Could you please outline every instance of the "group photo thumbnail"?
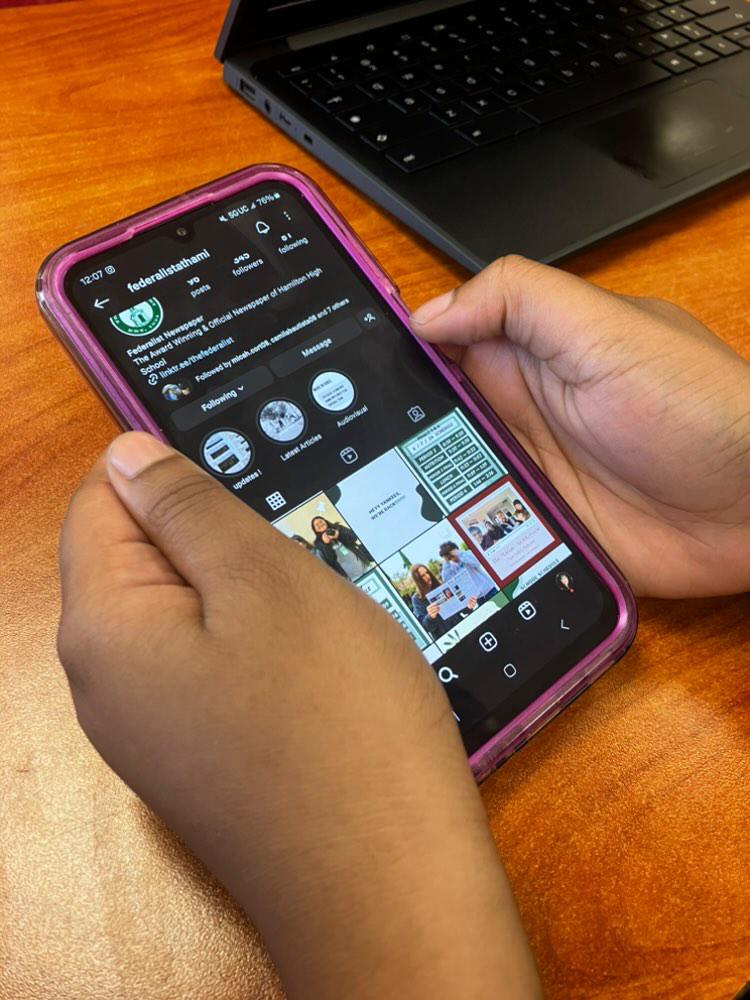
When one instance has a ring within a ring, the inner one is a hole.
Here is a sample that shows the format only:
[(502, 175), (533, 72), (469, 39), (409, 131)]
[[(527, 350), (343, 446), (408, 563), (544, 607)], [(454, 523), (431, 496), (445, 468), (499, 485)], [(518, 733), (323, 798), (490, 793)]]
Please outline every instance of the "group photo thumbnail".
[(499, 593), (498, 585), (476, 557), (462, 541), (449, 521), (445, 520), (405, 545), (381, 564), (381, 569), (388, 578), (405, 606), (431, 641), (439, 639), (477, 608), (489, 601)]
[(274, 526), (315, 557), (320, 559), (337, 573), (353, 582), (357, 580), (373, 567), (374, 563), (370, 553), (356, 533), (325, 494), (319, 494), (283, 517), (274, 522)]
[(450, 516), (462, 537), (496, 576), (502, 585), (512, 577), (522, 572), (534, 562), (557, 545), (558, 541), (512, 481), (505, 479), (482, 494), (469, 505)]

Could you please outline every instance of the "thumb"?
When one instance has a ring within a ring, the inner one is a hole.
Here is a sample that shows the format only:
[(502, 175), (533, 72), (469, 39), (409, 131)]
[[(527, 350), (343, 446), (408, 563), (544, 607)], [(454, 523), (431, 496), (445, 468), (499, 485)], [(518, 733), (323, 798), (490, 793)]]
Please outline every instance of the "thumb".
[(429, 342), (467, 345), (503, 336), (545, 362), (563, 353), (590, 351), (595, 341), (599, 344), (607, 326), (613, 330), (635, 308), (624, 299), (563, 271), (513, 255), (499, 259), (463, 285), (424, 304), (411, 315), (414, 332)]
[(106, 458), (107, 475), (120, 499), (154, 545), (162, 552), (184, 580), (201, 593), (214, 578), (226, 578), (228, 568), (247, 564), (255, 527), (259, 533), (268, 532), (268, 542), (277, 534), (274, 529), (193, 462), (150, 434), (130, 431), (116, 438), (109, 447)]

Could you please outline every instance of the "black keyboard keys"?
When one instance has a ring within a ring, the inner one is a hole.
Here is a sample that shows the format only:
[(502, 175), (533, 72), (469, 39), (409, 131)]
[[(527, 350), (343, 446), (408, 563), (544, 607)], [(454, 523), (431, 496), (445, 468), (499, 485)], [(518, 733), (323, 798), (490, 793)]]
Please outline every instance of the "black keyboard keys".
[(411, 139), (389, 150), (386, 154), (389, 160), (406, 172), (411, 173), (451, 158), (473, 148), (468, 141), (449, 129), (445, 128), (429, 135)]
[(314, 98), (316, 104), (335, 115), (339, 115), (352, 110), (368, 103), (368, 98), (359, 88), (352, 86), (346, 86), (333, 91), (326, 90)]
[(678, 50), (676, 54), (682, 55), (699, 65), (707, 64), (716, 61), (719, 57), (716, 53), (699, 43), (695, 43)]
[(521, 112), (509, 109), (487, 117), (476, 120), (472, 123), (459, 128), (458, 133), (476, 145), (484, 145), (508, 138), (534, 126), (534, 122)]
[(674, 52), (670, 52), (656, 58), (655, 62), (661, 67), (676, 75), (679, 75), (695, 68), (695, 63), (679, 55)]
[(566, 89), (557, 93), (538, 98), (523, 105), (522, 110), (541, 123), (554, 120), (599, 104), (620, 95), (669, 78), (669, 74), (665, 69), (648, 62), (631, 64), (597, 78), (594, 85)]
[(707, 39), (704, 44), (705, 48), (717, 53), (721, 56), (727, 56), (735, 54), (741, 51), (741, 48), (733, 42), (725, 38), (716, 37)]
[(725, 0), (685, 0), (683, 6), (689, 10), (694, 16), (701, 17), (726, 9), (729, 5)]
[(423, 112), (410, 115), (405, 115), (386, 102), (380, 102), (356, 110), (337, 119), (349, 129), (355, 132), (372, 147), (378, 149), (387, 149), (410, 136), (418, 136), (439, 128), (440, 124), (434, 117)]
[(693, 22), (677, 26), (675, 30), (687, 38), (692, 41), (700, 41), (706, 38), (710, 37), (710, 33)]
[(713, 33), (717, 34), (721, 34), (737, 27), (741, 25), (750, 23), (750, 5), (746, 11), (742, 10), (727, 10), (723, 12), (714, 14), (699, 21), (700, 26)]

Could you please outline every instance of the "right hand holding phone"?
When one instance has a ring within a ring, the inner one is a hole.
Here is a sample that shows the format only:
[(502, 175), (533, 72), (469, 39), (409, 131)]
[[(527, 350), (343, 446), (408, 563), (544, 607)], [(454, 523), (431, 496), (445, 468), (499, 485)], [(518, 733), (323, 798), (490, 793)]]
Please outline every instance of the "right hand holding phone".
[(444, 348), (456, 361), (624, 571), (637, 593), (663, 597), (707, 596), (736, 592), (750, 588), (750, 365), (693, 317), (668, 301), (622, 297), (567, 273), (517, 257), (502, 258), (461, 287), (425, 304), (412, 315), (413, 327), (420, 336)]

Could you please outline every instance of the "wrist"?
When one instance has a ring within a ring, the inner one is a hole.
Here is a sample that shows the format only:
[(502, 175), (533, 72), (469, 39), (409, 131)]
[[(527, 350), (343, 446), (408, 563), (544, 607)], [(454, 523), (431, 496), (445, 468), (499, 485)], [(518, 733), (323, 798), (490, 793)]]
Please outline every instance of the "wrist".
[[(541, 996), (536, 972), (506, 877), (490, 834), (483, 807), (463, 758), (456, 765), (411, 775), (403, 782), (394, 774), (378, 788), (376, 779), (367, 778), (366, 810), (354, 809), (308, 824), (302, 843), (281, 843), (272, 868), (245, 884), (237, 895), (264, 937), (291, 1000), (346, 997), (453, 998), (507, 997), (516, 1000)], [(356, 800), (356, 789), (350, 788), (350, 800)]]

